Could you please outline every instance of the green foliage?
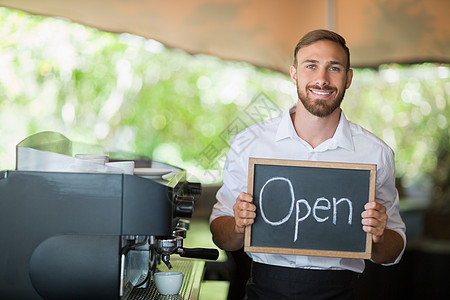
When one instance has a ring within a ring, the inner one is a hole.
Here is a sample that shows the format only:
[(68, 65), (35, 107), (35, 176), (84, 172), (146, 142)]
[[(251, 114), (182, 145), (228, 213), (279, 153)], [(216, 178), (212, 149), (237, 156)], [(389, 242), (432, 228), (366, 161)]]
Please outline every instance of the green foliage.
[(384, 139), (396, 152), (397, 175), (410, 180), (424, 174), (433, 174), (437, 167), (437, 157), (438, 149), (445, 148), (448, 153), (450, 146), (448, 138), (450, 131), (450, 102), (449, 98), (450, 88), (450, 71), (449, 66), (433, 64), (424, 64), (411, 66), (391, 65), (381, 66), (379, 70), (360, 70), (356, 73), (357, 79), (347, 93), (343, 109), (351, 116), (353, 121), (362, 125)]
[[(36, 16), (0, 7), (0, 115), (2, 133), (0, 137), (0, 169), (13, 169), (15, 146), (24, 138), (39, 131), (50, 130), (60, 132), (72, 140), (132, 152), (193, 170), (215, 169), (214, 180), (220, 180), (220, 169), (228, 143), (223, 137), (232, 121), (240, 120), (243, 126), (252, 124), (245, 112), (251, 101), (262, 95), (283, 111), (296, 101), (296, 90), (287, 75), (257, 68), (244, 63), (229, 62), (205, 55), (191, 55), (176, 49), (169, 49), (155, 41), (128, 34), (115, 34), (103, 32), (64, 20)], [(426, 174), (434, 174), (438, 166), (437, 154), (449, 150), (450, 78), (448, 65), (423, 64), (410, 66), (391, 65), (381, 66), (379, 70), (363, 69), (356, 70), (352, 87), (348, 90), (343, 106), (348, 118), (372, 131), (383, 139), (395, 150), (398, 175), (411, 180)], [(205, 159), (205, 150), (213, 148), (217, 151), (207, 164), (198, 163)]]

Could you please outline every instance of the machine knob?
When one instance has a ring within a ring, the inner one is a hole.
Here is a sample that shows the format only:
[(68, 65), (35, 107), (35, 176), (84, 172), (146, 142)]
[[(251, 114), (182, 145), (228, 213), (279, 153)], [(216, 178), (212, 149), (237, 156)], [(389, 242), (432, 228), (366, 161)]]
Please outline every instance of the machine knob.
[(191, 218), (192, 216), (193, 211), (194, 207), (194, 197), (192, 196), (181, 196), (177, 195), (175, 198), (175, 202), (174, 217), (184, 217)]
[(179, 237), (186, 238), (187, 234), (187, 230), (183, 228), (177, 228), (179, 227), (175, 228), (175, 230), (173, 230), (172, 235), (175, 236)]
[(197, 200), (201, 194), (202, 190), (201, 183), (197, 183), (189, 182), (187, 185), (187, 193), (192, 195), (196, 198), (194, 199)]
[(190, 221), (185, 219), (179, 219), (176, 225), (176, 227), (186, 229), (184, 230), (189, 230), (190, 226)]

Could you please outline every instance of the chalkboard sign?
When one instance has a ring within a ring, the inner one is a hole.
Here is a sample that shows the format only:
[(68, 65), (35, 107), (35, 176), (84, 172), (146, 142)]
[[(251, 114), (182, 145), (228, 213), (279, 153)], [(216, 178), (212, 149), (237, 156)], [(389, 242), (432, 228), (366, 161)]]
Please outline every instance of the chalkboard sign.
[(367, 259), (371, 257), (372, 239), (371, 235), (362, 230), (361, 215), (367, 202), (375, 200), (376, 165), (366, 164), (323, 162), (271, 159), (250, 158), (249, 164), (248, 193), (253, 195), (253, 201), (257, 208), (254, 225), (246, 227), (244, 247), (245, 252), (258, 252), (288, 254)]

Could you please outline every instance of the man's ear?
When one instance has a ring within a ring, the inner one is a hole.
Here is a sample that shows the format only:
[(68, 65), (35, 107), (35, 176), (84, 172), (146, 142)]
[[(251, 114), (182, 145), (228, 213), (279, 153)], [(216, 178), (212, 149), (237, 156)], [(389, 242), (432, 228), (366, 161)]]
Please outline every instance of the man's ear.
[(352, 82), (353, 74), (353, 70), (351, 69), (350, 68), (347, 72), (347, 79), (346, 88), (347, 90), (350, 86)]
[(293, 64), (290, 68), (290, 75), (291, 79), (295, 85), (296, 83), (297, 85), (297, 71), (295, 66)]

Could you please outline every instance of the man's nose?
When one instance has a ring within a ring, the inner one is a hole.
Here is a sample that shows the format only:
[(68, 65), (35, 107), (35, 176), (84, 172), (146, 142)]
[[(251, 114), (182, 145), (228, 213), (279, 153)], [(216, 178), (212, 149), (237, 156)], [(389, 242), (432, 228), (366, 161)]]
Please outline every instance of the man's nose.
[(322, 87), (325, 86), (329, 85), (329, 75), (326, 69), (320, 69), (317, 73), (317, 78), (316, 76), (315, 84)]

